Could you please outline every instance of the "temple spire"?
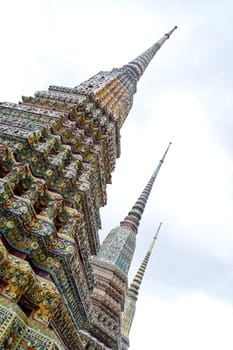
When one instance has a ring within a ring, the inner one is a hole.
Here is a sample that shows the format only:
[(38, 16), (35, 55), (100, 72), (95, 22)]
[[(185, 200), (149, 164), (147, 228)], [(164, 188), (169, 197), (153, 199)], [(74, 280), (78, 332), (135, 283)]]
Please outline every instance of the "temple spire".
[(137, 229), (139, 225), (148, 199), (153, 186), (155, 180), (164, 161), (168, 151), (171, 145), (171, 142), (170, 142), (163, 156), (159, 162), (159, 163), (153, 173), (152, 176), (144, 189), (134, 205), (133, 206), (131, 210), (125, 218), (120, 224), (120, 225), (124, 227), (125, 226), (130, 227), (136, 233), (137, 233)]
[(157, 52), (165, 42), (165, 41), (169, 39), (170, 35), (177, 29), (176, 25), (174, 28), (167, 33), (151, 47), (144, 52), (136, 58), (128, 63), (127, 65), (123, 66), (132, 76), (136, 81), (138, 81), (144, 72), (150, 62)]
[[(50, 93), (54, 94), (53, 99), (56, 98), (58, 92), (68, 93), (67, 100), (72, 93), (74, 100), (81, 95), (79, 112), (81, 113), (84, 126), (88, 126), (88, 133), (92, 132), (95, 140), (99, 141), (104, 140), (106, 135), (104, 135), (103, 130), (108, 130), (108, 137), (104, 144), (110, 149), (110, 152), (106, 152), (107, 161), (109, 165), (106, 170), (106, 182), (111, 183), (111, 172), (115, 167), (116, 158), (120, 156), (121, 151), (120, 142), (120, 134), (121, 128), (124, 123), (133, 104), (133, 99), (137, 89), (137, 85), (138, 81), (146, 69), (148, 65), (157, 52), (174, 31), (178, 27), (174, 27), (152, 46), (136, 58), (131, 61), (127, 64), (109, 71), (101, 71), (87, 80), (72, 89), (53, 86), (50, 87)], [(83, 101), (85, 95), (89, 102), (87, 108), (83, 108)]]
[(135, 313), (136, 309), (136, 303), (139, 291), (145, 272), (156, 240), (161, 227), (162, 223), (160, 223), (150, 245), (144, 258), (127, 292), (125, 303), (124, 311), (122, 317), (122, 324), (121, 328), (122, 340), (122, 350), (127, 350), (129, 346), (129, 333), (131, 328)]
[[(149, 196), (155, 180), (169, 150), (171, 144), (170, 142), (158, 165), (154, 171), (150, 180), (126, 218), (116, 227), (112, 229), (104, 240), (97, 255), (92, 257), (91, 263), (93, 270), (95, 285), (92, 295), (93, 303), (99, 308), (107, 308), (112, 310), (112, 315), (120, 319), (124, 310), (129, 310), (129, 317), (126, 311), (126, 319), (133, 320), (133, 310), (135, 307), (137, 298), (137, 293), (141, 283), (144, 265), (146, 266), (146, 261), (149, 257), (153, 248), (154, 242), (150, 245), (148, 253), (132, 285), (131, 297), (126, 298), (127, 304), (125, 304), (125, 298), (127, 287), (127, 279), (128, 273), (134, 253), (136, 244), (137, 230)], [(122, 336), (122, 342), (127, 346), (120, 349), (127, 349), (128, 340), (127, 336)], [(158, 231), (152, 240), (156, 241)], [(130, 326), (126, 329), (130, 329), (132, 321), (130, 321)], [(142, 276), (140, 277), (141, 272)]]
[(162, 221), (159, 225), (150, 245), (146, 254), (132, 282), (128, 291), (128, 293), (129, 293), (134, 296), (134, 297), (137, 301), (137, 296), (143, 279), (148, 262), (154, 246), (156, 240), (162, 224)]

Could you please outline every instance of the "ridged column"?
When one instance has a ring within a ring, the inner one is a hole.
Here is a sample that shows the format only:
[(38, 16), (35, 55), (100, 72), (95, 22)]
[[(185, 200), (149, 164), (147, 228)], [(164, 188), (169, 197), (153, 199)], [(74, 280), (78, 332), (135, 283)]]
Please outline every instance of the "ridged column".
[(153, 186), (155, 180), (164, 161), (171, 144), (171, 142), (170, 142), (164, 154), (149, 181), (131, 210), (125, 218), (120, 224), (123, 227), (129, 227), (136, 233), (146, 205), (148, 199)]
[(151, 47), (148, 49), (143, 53), (136, 58), (131, 61), (126, 65), (123, 68), (127, 69), (128, 71), (137, 82), (143, 74), (145, 70), (157, 52), (165, 42), (165, 41), (169, 39), (170, 35), (177, 29), (176, 25), (174, 28), (167, 33)]
[(131, 328), (135, 313), (136, 309), (136, 304), (138, 297), (139, 291), (149, 260), (162, 223), (160, 223), (155, 235), (154, 236), (147, 252), (129, 288), (127, 292), (122, 320), (122, 325), (121, 329), (122, 337), (122, 349), (125, 350), (129, 347), (129, 333)]

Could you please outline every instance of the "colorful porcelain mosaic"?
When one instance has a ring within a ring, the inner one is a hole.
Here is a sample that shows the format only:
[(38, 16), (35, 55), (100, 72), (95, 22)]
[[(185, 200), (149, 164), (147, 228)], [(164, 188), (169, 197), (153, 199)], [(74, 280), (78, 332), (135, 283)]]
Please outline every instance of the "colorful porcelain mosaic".
[(21, 104), (0, 103), (0, 312), (0, 349), (37, 350), (121, 349), (121, 318), (127, 286), (127, 274), (134, 253), (136, 228), (140, 220), (136, 214), (142, 201), (146, 202), (153, 183), (148, 184), (134, 210), (124, 221), (124, 224), (108, 236), (101, 249), (98, 232), (101, 226), (99, 209), (106, 204), (106, 185), (111, 182), (111, 175), (120, 154), (120, 130), (130, 110), (138, 80), (155, 54), (172, 32), (171, 31), (147, 51), (123, 67), (109, 72), (101, 72), (75, 88), (50, 86), (48, 91), (36, 92), (33, 97), (23, 97)]

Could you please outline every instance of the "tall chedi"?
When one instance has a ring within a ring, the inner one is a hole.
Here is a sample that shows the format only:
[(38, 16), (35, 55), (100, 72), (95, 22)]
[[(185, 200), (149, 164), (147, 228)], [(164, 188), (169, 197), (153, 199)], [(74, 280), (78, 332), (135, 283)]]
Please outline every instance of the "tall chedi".
[[(83, 334), (80, 329), (91, 329), (92, 320), (96, 318), (102, 322), (96, 302), (99, 303), (96, 291), (101, 284), (95, 271), (95, 256), (99, 262), (105, 258), (100, 258), (104, 248), (100, 249), (99, 234), (100, 223), (99, 208), (106, 204), (106, 184), (111, 182), (111, 173), (120, 154), (120, 130), (129, 112), (138, 81), (153, 57), (175, 29), (175, 27), (149, 49), (126, 65), (108, 72), (101, 72), (75, 88), (50, 86), (48, 91), (39, 91), (32, 97), (23, 97), (21, 102), (17, 104), (5, 102), (0, 103), (0, 292), (0, 316), (3, 321), (0, 325), (0, 347), (9, 349), (14, 345), (14, 349), (83, 349)], [(122, 232), (132, 232), (132, 247), (124, 248), (116, 261), (111, 260), (107, 263), (112, 268), (116, 262), (116, 275), (122, 285), (114, 289), (112, 298), (118, 302), (108, 304), (108, 298), (101, 304), (107, 310), (111, 304), (113, 314), (120, 314), (118, 303), (124, 305), (124, 292), (126, 288), (127, 273), (133, 251), (134, 237), (142, 208), (142, 197), (121, 225)], [(98, 339), (109, 345), (107, 337), (112, 338), (111, 333), (100, 330), (100, 334), (93, 337), (91, 348), (102, 349)], [(115, 344), (120, 343), (119, 318), (117, 322), (117, 329), (112, 329)], [(105, 316), (104, 323), (110, 324), (112, 319), (110, 314), (109, 321)]]
[(132, 324), (135, 314), (136, 308), (136, 304), (138, 297), (139, 291), (149, 260), (156, 240), (162, 223), (161, 222), (154, 236), (147, 252), (128, 290), (126, 296), (123, 315), (122, 320), (121, 330), (122, 338), (122, 350), (127, 350), (129, 347), (129, 335)]
[(92, 263), (95, 281), (95, 287), (92, 294), (93, 306), (94, 306), (92, 320), (88, 328), (89, 333), (101, 341), (111, 349), (121, 349), (121, 337), (120, 333), (121, 323), (121, 314), (124, 306), (124, 302), (127, 285), (127, 277), (135, 249), (136, 241), (136, 236), (145, 207), (155, 180), (163, 163), (170, 146), (170, 143), (163, 156), (143, 191), (125, 219), (121, 222), (119, 226), (113, 229), (108, 235), (101, 246), (99, 253), (92, 259)]

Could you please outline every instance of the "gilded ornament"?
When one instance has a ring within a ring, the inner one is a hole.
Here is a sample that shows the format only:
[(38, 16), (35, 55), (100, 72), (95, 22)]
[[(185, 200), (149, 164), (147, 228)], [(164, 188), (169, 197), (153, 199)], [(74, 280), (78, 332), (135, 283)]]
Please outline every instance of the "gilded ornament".
[(54, 264), (56, 268), (60, 268), (61, 265), (59, 261), (55, 261)]
[(19, 282), (20, 284), (20, 285), (24, 286), (28, 284), (29, 280), (26, 278), (22, 278), (22, 280), (21, 278)]
[(69, 245), (66, 249), (67, 252), (71, 254), (75, 254), (74, 253), (75, 250), (73, 246)]
[(39, 254), (41, 255), (39, 256), (41, 261), (47, 260), (46, 259), (46, 255), (42, 254)]
[(21, 210), (22, 213), (26, 214), (28, 212), (28, 208), (26, 206), (22, 206), (20, 210)]
[(50, 177), (53, 175), (53, 171), (49, 169), (49, 170), (46, 171), (46, 175)]
[(39, 247), (39, 245), (37, 241), (33, 241), (31, 244), (31, 248), (35, 250)]
[[(3, 276), (6, 272), (6, 268), (2, 267), (0, 269), (0, 276)], [(1, 259), (0, 262), (1, 264)]]
[(9, 220), (8, 222), (7, 220), (6, 226), (11, 229), (15, 227), (15, 225), (14, 221)]

